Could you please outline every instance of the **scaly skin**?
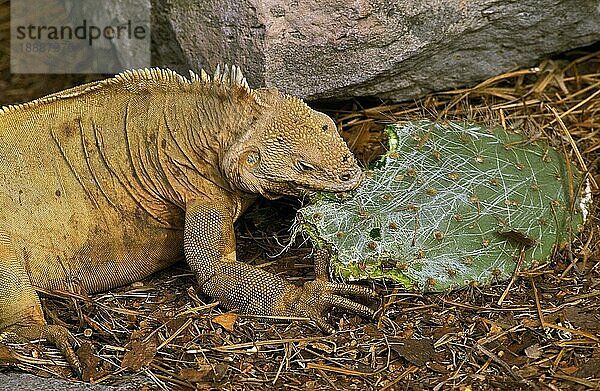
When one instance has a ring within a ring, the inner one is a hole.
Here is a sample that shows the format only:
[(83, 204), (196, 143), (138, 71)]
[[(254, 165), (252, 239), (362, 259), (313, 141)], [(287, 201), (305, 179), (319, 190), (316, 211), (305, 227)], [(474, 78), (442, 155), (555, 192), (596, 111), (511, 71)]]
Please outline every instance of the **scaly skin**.
[(276, 276), (236, 260), (233, 224), (259, 194), (273, 199), (282, 195), (300, 195), (307, 190), (347, 191), (358, 186), (362, 173), (330, 118), (309, 108), (300, 100), (283, 95), (273, 89), (250, 90), (237, 67), (216, 72), (214, 77), (191, 75), (190, 81), (168, 70), (129, 71), (114, 78), (70, 89), (21, 106), (5, 108), (0, 114), (0, 330), (4, 331), (0, 340), (44, 337), (57, 345), (78, 372), (81, 367), (71, 346), (72, 338), (63, 327), (46, 325), (35, 287), (65, 290), (74, 284), (90, 294), (131, 283), (169, 266), (184, 255), (204, 292), (220, 301), (225, 307), (262, 315), (308, 316), (326, 330), (331, 331), (322, 314), (333, 305), (371, 317), (371, 309), (337, 295), (341, 294), (373, 295), (369, 289), (329, 283), (325, 276), (323, 254), (319, 256), (316, 281), (297, 287)]

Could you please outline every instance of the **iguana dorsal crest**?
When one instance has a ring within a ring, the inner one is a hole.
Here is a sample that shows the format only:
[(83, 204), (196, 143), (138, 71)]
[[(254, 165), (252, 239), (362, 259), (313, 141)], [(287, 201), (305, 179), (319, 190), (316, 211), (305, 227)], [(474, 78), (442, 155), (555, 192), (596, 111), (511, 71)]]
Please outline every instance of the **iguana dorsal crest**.
[(219, 64), (211, 77), (202, 69), (199, 75), (190, 70), (190, 75), (188, 79), (169, 69), (155, 68), (148, 68), (133, 70), (127, 70), (107, 79), (86, 84), (56, 93), (25, 103), (0, 107), (0, 115), (8, 112), (33, 108), (41, 104), (53, 102), (59, 100), (77, 97), (113, 85), (133, 86), (139, 83), (159, 84), (175, 85), (185, 91), (191, 91), (195, 88), (210, 85), (218, 85), (235, 90), (244, 92), (257, 103), (261, 104), (258, 97), (249, 86), (240, 68), (234, 65), (224, 65), (222, 68)]

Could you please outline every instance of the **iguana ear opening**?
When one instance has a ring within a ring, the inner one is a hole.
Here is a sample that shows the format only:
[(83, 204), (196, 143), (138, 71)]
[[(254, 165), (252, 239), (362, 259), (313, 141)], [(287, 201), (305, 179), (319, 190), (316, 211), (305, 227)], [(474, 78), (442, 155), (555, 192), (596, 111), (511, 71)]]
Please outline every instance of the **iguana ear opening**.
[(234, 184), (237, 188), (246, 192), (255, 193), (261, 193), (261, 186), (258, 179), (255, 175), (257, 170), (259, 170), (261, 161), (261, 156), (260, 152), (257, 148), (243, 149), (239, 146), (234, 146), (227, 151), (222, 162), (222, 168), (225, 174), (229, 179), (230, 183)]
[(260, 161), (260, 152), (258, 151), (252, 150), (243, 153), (240, 159), (240, 163), (247, 164), (249, 168), (250, 167), (256, 167), (257, 165)]
[(243, 152), (239, 155), (237, 166), (238, 174), (242, 183), (248, 181), (247, 173), (255, 174), (256, 170), (260, 167), (261, 159), (261, 155), (259, 150), (255, 149), (251, 149)]
[(284, 191), (279, 192), (276, 183), (271, 183), (269, 187), (264, 187), (264, 173), (261, 172), (261, 154), (259, 150), (252, 148), (241, 153), (237, 161), (236, 184), (238, 188), (244, 191), (256, 194), (260, 194), (269, 199), (275, 199), (279, 198), (284, 194), (288, 193)]

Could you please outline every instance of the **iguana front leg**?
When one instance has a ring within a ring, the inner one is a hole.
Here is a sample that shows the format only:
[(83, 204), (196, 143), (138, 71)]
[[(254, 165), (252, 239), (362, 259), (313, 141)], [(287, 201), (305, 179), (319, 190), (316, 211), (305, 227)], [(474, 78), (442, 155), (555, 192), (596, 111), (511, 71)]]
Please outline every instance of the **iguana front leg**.
[(303, 287), (298, 287), (277, 276), (263, 270), (236, 260), (232, 208), (224, 202), (196, 201), (188, 206), (186, 212), (184, 235), (184, 251), (188, 263), (196, 275), (201, 289), (208, 295), (220, 301), (223, 306), (229, 309), (238, 309), (244, 313), (271, 316), (294, 316), (307, 317), (315, 321), (324, 331), (333, 332), (333, 328), (325, 321), (324, 312), (331, 307), (339, 307), (367, 317), (373, 317), (373, 311), (366, 306), (354, 302), (339, 295), (349, 294), (370, 297), (374, 297), (374, 292), (367, 288), (353, 285), (331, 283), (327, 280), (326, 271), (327, 253), (319, 252), (316, 261), (317, 280), (305, 283)]

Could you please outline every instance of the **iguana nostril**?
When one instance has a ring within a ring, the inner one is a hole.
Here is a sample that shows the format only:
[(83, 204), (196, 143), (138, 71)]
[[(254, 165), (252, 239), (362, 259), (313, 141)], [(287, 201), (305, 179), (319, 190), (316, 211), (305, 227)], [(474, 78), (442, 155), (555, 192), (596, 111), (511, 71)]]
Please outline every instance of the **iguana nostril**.
[(344, 174), (340, 175), (340, 180), (343, 181), (349, 181), (351, 177), (351, 175), (349, 174)]

